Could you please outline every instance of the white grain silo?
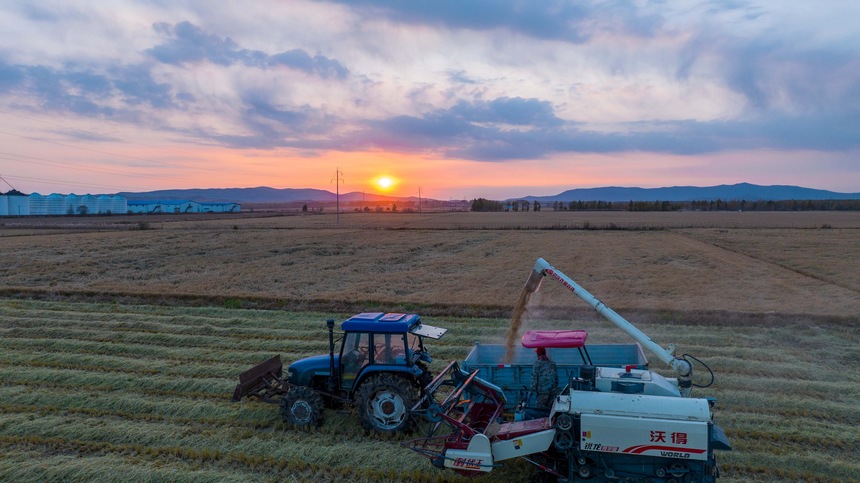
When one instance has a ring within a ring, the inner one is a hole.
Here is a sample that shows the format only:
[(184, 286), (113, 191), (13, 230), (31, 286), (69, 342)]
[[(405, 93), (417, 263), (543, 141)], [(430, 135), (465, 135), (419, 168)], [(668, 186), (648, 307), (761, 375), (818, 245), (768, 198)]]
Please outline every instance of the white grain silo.
[(123, 214), (127, 213), (128, 209), (127, 204), (127, 199), (118, 195), (114, 195), (116, 196), (111, 197), (112, 205), (111, 212), (115, 214)]
[(47, 214), (47, 202), (45, 196), (38, 193), (32, 193), (29, 197), (29, 211), (31, 215), (43, 215)]
[(79, 214), (80, 197), (74, 194), (75, 193), (71, 193), (65, 196), (65, 204), (64, 208), (65, 210), (65, 214)]
[(111, 202), (111, 197), (107, 195), (101, 195), (97, 197), (96, 206), (96, 212), (100, 214), (106, 214), (113, 213)]
[[(87, 214), (98, 214), (97, 198), (91, 194), (87, 194), (79, 198), (78, 206), (84, 206)], [(76, 209), (76, 215), (78, 212), (77, 207)]]
[(52, 193), (46, 197), (47, 209), (47, 215), (62, 215), (66, 214), (66, 198), (62, 195), (56, 193)]

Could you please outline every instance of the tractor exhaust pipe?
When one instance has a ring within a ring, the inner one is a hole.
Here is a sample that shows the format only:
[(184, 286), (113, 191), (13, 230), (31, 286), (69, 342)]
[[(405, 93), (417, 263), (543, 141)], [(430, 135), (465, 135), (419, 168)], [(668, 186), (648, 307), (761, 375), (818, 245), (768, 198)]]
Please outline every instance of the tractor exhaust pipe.
[(335, 374), (334, 353), (335, 348), (334, 343), (333, 330), (335, 321), (332, 319), (326, 319), (326, 325), (328, 330), (329, 336), (330, 362), (330, 374), (328, 380), (328, 391), (333, 394), (337, 388), (337, 378)]

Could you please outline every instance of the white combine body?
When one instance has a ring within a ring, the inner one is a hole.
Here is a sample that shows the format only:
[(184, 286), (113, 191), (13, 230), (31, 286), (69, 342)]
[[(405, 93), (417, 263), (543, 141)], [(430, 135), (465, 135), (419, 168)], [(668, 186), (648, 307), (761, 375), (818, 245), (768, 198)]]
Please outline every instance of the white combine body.
[[(403, 444), (430, 458), (434, 465), (449, 468), (465, 475), (476, 475), (491, 471), (506, 460), (521, 456), (562, 481), (608, 481), (713, 482), (719, 475), (713, 450), (731, 450), (724, 432), (713, 422), (712, 400), (690, 397), (692, 386), (692, 363), (673, 355), (674, 348), (664, 349), (573, 281), (540, 258), (526, 284), (526, 290), (537, 291), (544, 276), (550, 274), (677, 372), (678, 378), (667, 378), (657, 373), (630, 365), (626, 367), (599, 367), (586, 363), (577, 368), (566, 386), (555, 398), (547, 416), (502, 423), (502, 414), (507, 403), (504, 391), (494, 383), (477, 377), (479, 371), (465, 372), (454, 361), (425, 389), (425, 396), (412, 410), (431, 421), (426, 437)], [(523, 336), (524, 347), (541, 347), (541, 340), (546, 341), (547, 347), (584, 349), (585, 331), (534, 331)]]

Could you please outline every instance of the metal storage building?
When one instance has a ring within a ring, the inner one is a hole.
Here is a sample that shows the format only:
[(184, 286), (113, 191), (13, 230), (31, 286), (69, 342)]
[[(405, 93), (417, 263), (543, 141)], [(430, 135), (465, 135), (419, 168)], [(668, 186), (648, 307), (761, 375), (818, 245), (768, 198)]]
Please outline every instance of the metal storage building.
[(188, 200), (134, 200), (128, 202), (128, 211), (131, 213), (180, 213), (199, 212), (200, 203)]
[(46, 197), (38, 193), (32, 193), (29, 197), (29, 211), (31, 215), (47, 215), (47, 202)]
[(26, 196), (16, 191), (11, 191), (3, 195), (0, 195), (0, 216), (20, 216), (29, 214), (29, 198)]
[(133, 200), (128, 202), (128, 211), (131, 213), (179, 213), (240, 212), (241, 206), (237, 203), (228, 202), (214, 203), (202, 203), (190, 200)]
[(216, 203), (215, 201), (211, 203), (200, 203), (200, 208), (202, 212), (241, 212), (241, 205), (237, 203), (227, 202)]

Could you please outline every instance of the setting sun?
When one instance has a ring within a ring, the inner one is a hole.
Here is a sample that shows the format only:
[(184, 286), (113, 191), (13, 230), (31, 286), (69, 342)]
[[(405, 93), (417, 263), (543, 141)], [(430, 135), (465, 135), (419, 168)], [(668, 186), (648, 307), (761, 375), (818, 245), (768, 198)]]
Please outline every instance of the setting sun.
[(388, 176), (381, 176), (375, 180), (375, 183), (380, 189), (385, 190), (392, 188), (395, 183), (394, 179)]

